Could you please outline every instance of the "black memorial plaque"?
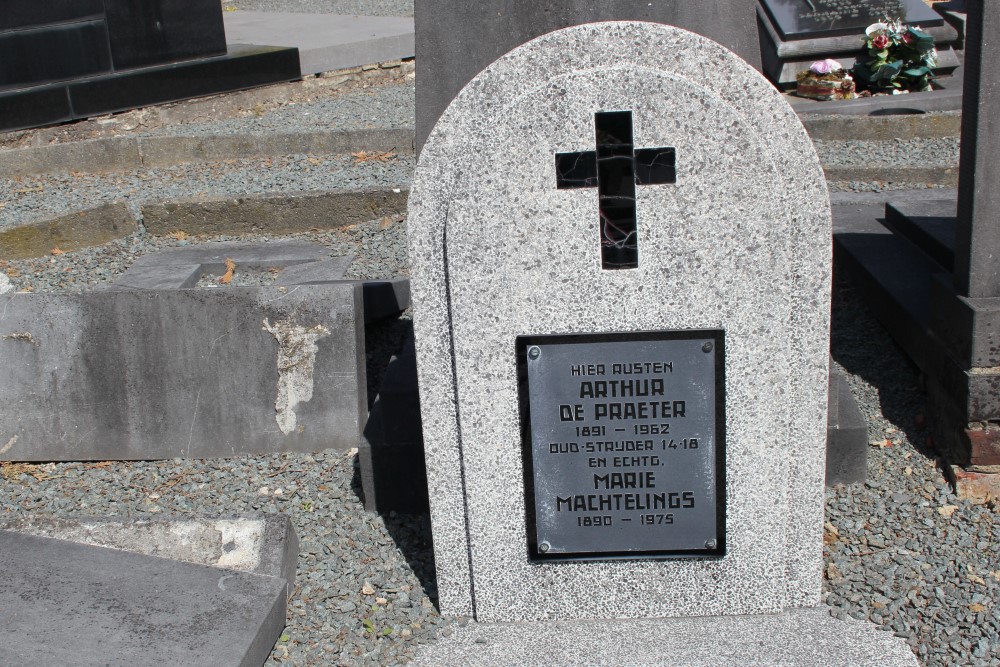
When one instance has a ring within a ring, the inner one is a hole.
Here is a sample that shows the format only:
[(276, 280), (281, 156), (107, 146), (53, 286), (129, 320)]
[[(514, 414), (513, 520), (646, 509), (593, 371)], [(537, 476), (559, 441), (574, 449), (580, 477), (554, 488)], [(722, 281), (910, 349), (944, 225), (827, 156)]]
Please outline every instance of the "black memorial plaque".
[(520, 336), (517, 340), (529, 554), (535, 560), (714, 557), (725, 555), (724, 486), (724, 338), (722, 330), (533, 336)]
[(762, 4), (784, 41), (845, 35), (863, 34), (866, 27), (887, 17), (891, 19), (902, 19), (905, 23), (925, 28), (943, 25), (944, 21), (941, 15), (920, 0), (762, 0)]

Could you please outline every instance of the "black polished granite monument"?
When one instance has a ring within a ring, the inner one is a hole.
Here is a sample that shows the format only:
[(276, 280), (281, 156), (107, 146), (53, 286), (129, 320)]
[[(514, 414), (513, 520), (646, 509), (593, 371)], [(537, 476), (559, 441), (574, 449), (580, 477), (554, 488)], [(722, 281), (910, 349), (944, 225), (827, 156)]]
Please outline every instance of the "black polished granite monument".
[(862, 53), (866, 27), (885, 18), (900, 19), (905, 23), (917, 27), (934, 36), (939, 55), (938, 75), (948, 74), (960, 64), (952, 48), (959, 37), (958, 32), (944, 21), (943, 16), (920, 0), (758, 0), (758, 17), (763, 71), (779, 88), (793, 87), (798, 73), (807, 69), (813, 61), (833, 58), (849, 69), (854, 65), (855, 57)]
[(43, 2), (0, 0), (0, 130), (20, 129), (129, 109), (137, 107), (295, 79), (300, 77), (297, 48), (241, 47), (227, 50), (221, 4), (216, 0), (47, 0)]
[(906, 23), (924, 28), (943, 25), (943, 18), (921, 0), (762, 0), (761, 4), (784, 40), (793, 40), (863, 33), (867, 26), (886, 17), (902, 19)]

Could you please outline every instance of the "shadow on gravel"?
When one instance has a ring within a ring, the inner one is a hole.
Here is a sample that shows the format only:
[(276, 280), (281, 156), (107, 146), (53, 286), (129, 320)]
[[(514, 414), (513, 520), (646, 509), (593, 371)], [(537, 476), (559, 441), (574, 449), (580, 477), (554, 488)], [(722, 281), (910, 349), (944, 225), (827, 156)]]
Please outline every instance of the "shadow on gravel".
[[(927, 446), (927, 431), (918, 424), (918, 416), (923, 414), (925, 397), (920, 385), (920, 371), (880, 324), (860, 297), (842, 267), (835, 267), (832, 294), (831, 355), (849, 374), (863, 379), (877, 391), (877, 405), (883, 417), (905, 435), (917, 452), (930, 459), (936, 459), (936, 453)], [(852, 386), (852, 390), (866, 419), (872, 424), (872, 412), (877, 407), (868, 397), (860, 396), (857, 387)], [(871, 438), (884, 437), (879, 433), (868, 433)]]
[[(429, 514), (401, 514), (394, 512), (380, 514), (387, 531), (396, 544), (407, 563), (420, 582), (424, 592), (435, 606), (438, 607), (438, 598), (435, 565), (433, 551)], [(363, 499), (363, 494), (360, 469), (356, 461), (351, 482), (351, 489), (359, 499)]]

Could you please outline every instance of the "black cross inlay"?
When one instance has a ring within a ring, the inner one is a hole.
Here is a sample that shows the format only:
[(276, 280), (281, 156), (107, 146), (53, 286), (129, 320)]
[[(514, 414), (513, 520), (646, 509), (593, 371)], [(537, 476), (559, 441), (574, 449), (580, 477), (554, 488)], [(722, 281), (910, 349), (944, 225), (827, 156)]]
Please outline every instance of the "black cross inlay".
[(596, 151), (561, 153), (555, 155), (557, 189), (598, 187), (602, 262), (603, 269), (638, 268), (638, 253), (635, 185), (676, 183), (675, 149), (671, 147), (634, 149), (632, 111), (595, 112)]

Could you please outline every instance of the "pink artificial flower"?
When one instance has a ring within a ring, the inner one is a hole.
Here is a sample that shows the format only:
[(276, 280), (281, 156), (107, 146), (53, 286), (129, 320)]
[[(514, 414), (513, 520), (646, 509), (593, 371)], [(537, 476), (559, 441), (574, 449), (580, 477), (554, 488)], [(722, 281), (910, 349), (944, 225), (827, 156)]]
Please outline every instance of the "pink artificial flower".
[(823, 75), (838, 71), (842, 69), (842, 67), (838, 61), (831, 59), (825, 59), (825, 60), (813, 62), (809, 70), (817, 74)]
[(903, 41), (907, 44), (912, 44), (916, 38), (908, 31), (903, 33), (902, 37)]
[(883, 34), (876, 34), (871, 38), (872, 46), (876, 49), (880, 50), (884, 49), (888, 47), (890, 42), (889, 37)]

